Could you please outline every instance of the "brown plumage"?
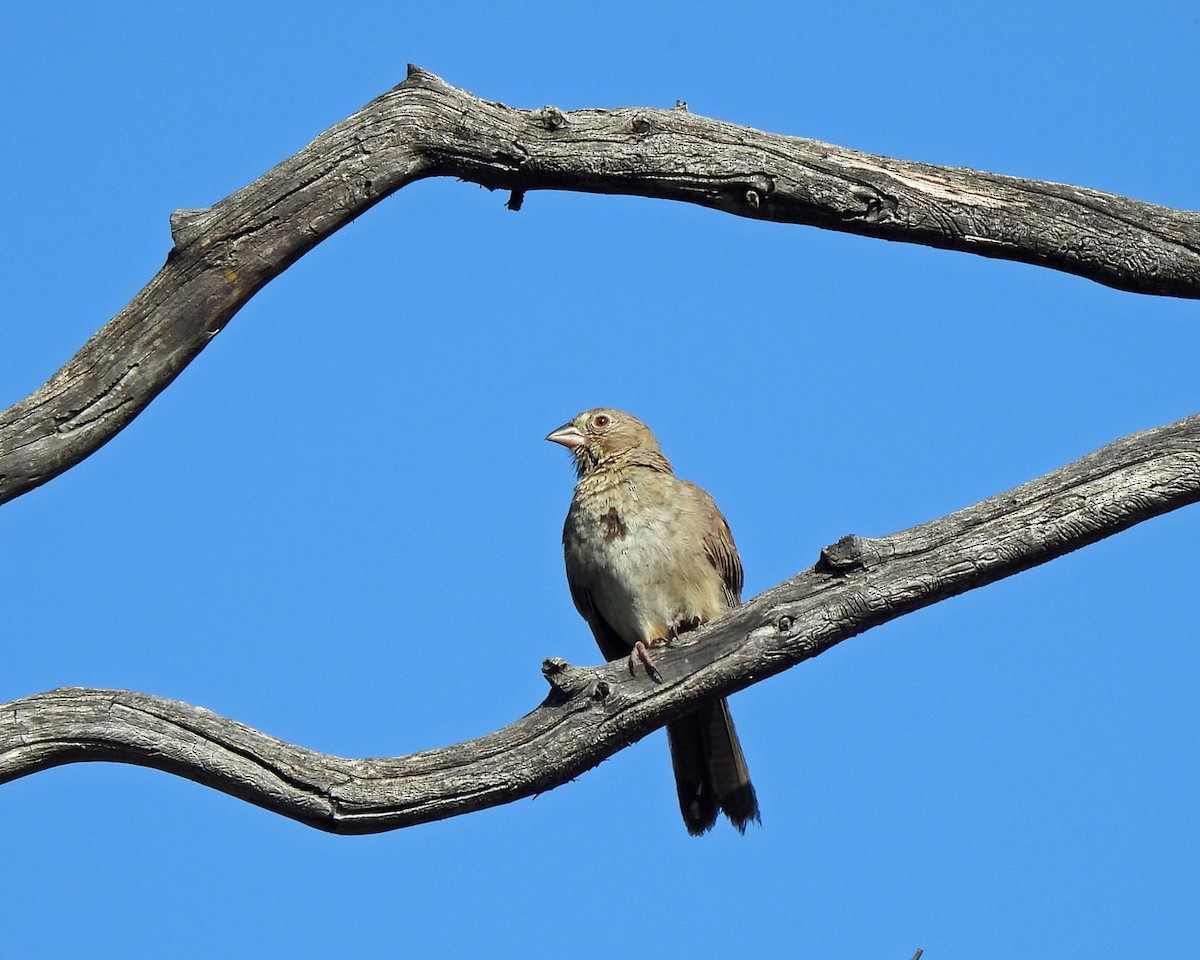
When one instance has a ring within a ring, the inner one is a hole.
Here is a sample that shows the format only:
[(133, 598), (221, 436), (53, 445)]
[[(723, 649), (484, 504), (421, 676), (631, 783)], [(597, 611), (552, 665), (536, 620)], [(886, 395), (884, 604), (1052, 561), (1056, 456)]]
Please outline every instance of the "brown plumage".
[[(728, 524), (710, 495), (695, 484), (676, 478), (653, 433), (637, 418), (617, 410), (599, 408), (583, 412), (545, 438), (570, 448), (579, 477), (563, 531), (567, 578), (574, 603), (590, 627), (607, 661), (628, 656), (657, 675), (648, 650), (739, 605), (744, 575)], [(697, 836), (711, 828), (721, 810), (740, 831), (759, 818), (757, 800), (726, 702), (723, 698), (666, 726), (683, 818), (690, 833)]]

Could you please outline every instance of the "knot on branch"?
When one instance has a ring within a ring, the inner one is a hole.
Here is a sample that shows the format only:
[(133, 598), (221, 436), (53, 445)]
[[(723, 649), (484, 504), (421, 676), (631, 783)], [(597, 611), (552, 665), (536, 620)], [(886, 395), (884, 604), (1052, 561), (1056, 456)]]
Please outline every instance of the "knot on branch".
[(748, 179), (743, 197), (744, 201), (754, 210), (758, 210), (763, 200), (775, 191), (775, 180), (766, 174), (758, 173)]
[(898, 221), (898, 202), (896, 198), (887, 196), (869, 187), (858, 187), (852, 193), (854, 200), (861, 204), (860, 208), (847, 210), (843, 218), (848, 221), (856, 220), (870, 224), (892, 222)]
[(851, 534), (843, 537), (834, 544), (823, 547), (817, 567), (827, 572), (845, 573), (857, 569), (866, 569), (876, 564), (883, 558), (884, 554), (876, 541)]
[(179, 209), (172, 212), (169, 218), (170, 233), (175, 247), (180, 248), (185, 246), (194, 239), (202, 235), (207, 226), (210, 207), (200, 209)]
[(547, 104), (539, 110), (534, 112), (534, 117), (541, 122), (544, 127), (548, 130), (553, 131), (562, 127), (566, 122), (565, 116), (560, 109), (552, 105)]
[(423, 81), (427, 82), (431, 81), (446, 86), (445, 82), (441, 78), (413, 63), (408, 63), (406, 71), (406, 78), (405, 82), (419, 82)]
[(607, 698), (611, 691), (607, 682), (597, 679), (595, 671), (575, 666), (558, 657), (549, 657), (544, 660), (542, 666), (543, 675), (555, 693), (566, 699), (572, 699), (589, 691), (592, 698), (601, 701)]

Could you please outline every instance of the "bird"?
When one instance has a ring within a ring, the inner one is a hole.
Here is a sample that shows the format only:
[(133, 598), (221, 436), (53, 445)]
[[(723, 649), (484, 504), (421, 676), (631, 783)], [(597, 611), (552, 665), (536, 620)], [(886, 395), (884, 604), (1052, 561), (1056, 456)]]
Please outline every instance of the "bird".
[[(545, 439), (569, 448), (578, 478), (562, 532), (567, 581), (575, 607), (588, 624), (606, 661), (629, 657), (631, 671), (641, 663), (654, 680), (661, 679), (650, 651), (740, 605), (744, 573), (729, 525), (710, 494), (696, 484), (678, 478), (651, 430), (635, 416), (612, 408), (596, 408), (582, 412), (552, 432)], [(688, 832), (696, 837), (710, 831), (721, 811), (742, 834), (750, 822), (761, 823), (757, 798), (726, 700), (722, 697), (667, 725), (667, 734), (681, 812)]]

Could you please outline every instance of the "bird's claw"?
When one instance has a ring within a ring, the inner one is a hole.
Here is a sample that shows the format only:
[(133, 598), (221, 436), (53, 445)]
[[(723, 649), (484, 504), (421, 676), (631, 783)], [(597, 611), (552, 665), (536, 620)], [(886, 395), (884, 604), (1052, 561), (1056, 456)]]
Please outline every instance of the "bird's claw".
[(636, 676), (638, 662), (643, 665), (649, 677), (656, 683), (662, 683), (663, 679), (650, 653), (650, 646), (665, 644), (666, 640), (652, 641), (649, 644), (640, 640), (634, 645), (630, 655), (629, 667), (631, 675)]

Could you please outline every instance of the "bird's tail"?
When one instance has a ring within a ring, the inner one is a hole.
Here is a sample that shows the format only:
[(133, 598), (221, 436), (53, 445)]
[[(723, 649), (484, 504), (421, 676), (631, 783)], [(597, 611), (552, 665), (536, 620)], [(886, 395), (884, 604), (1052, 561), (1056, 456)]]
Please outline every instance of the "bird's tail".
[(682, 815), (689, 834), (702, 835), (714, 825), (718, 812), (723, 812), (740, 832), (744, 832), (748, 823), (761, 821), (757, 799), (726, 700), (721, 699), (667, 725), (667, 730)]

